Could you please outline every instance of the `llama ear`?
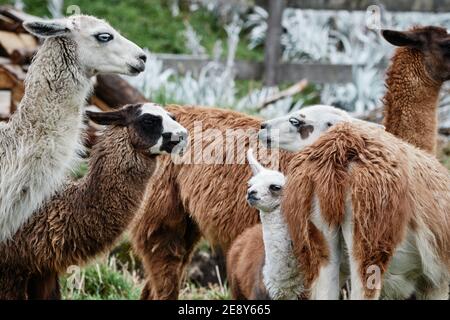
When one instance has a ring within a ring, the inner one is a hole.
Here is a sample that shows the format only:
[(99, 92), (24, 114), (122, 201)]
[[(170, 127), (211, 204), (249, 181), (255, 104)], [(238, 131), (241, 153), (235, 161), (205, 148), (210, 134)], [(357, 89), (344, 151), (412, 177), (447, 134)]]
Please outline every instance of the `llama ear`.
[(41, 20), (43, 21), (29, 21), (23, 23), (23, 27), (29, 32), (34, 35), (38, 37), (44, 38), (62, 36), (67, 34), (71, 32), (71, 30), (66, 23), (62, 21), (58, 21), (52, 20), (47, 21)]
[(253, 153), (253, 149), (249, 149), (247, 154), (247, 158), (250, 166), (252, 170), (254, 176), (255, 176), (262, 172), (264, 169), (258, 161), (254, 158)]
[(128, 119), (127, 115), (121, 110), (119, 111), (111, 112), (98, 112), (86, 111), (86, 114), (89, 119), (95, 123), (101, 125), (108, 125), (127, 126), (128, 124)]
[(404, 32), (391, 30), (382, 30), (382, 34), (385, 39), (390, 43), (395, 46), (404, 47), (418, 48), (422, 47), (423, 43), (423, 42), (419, 35), (413, 32), (408, 31)]

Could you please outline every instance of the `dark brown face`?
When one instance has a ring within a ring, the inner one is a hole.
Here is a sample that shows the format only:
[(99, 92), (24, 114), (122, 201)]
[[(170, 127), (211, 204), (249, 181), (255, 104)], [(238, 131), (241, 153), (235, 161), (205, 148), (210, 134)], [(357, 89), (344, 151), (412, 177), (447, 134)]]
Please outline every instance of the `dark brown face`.
[(450, 36), (444, 28), (429, 26), (427, 27), (416, 27), (409, 31), (399, 32), (401, 31), (385, 30), (382, 31), (383, 37), (390, 43), (396, 46), (407, 47), (421, 51), (424, 55), (424, 60), (427, 70), (432, 78), (437, 81), (445, 81), (450, 80)]
[(186, 145), (188, 136), (187, 130), (175, 121), (174, 117), (161, 107), (154, 104), (139, 104), (137, 105), (129, 105), (118, 111), (105, 113), (87, 112), (88, 117), (97, 124), (127, 127), (130, 135), (132, 145), (136, 149), (151, 155), (155, 155), (182, 151)]

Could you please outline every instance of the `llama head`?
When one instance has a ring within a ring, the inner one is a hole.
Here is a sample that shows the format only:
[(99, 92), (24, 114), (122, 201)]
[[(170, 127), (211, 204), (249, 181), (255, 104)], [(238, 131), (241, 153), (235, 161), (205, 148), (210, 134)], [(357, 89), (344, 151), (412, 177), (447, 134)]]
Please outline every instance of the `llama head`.
[(352, 118), (344, 111), (331, 106), (319, 105), (304, 108), (289, 115), (274, 119), (263, 123), (259, 135), (260, 141), (268, 147), (280, 148), (287, 151), (296, 152), (314, 143), (323, 133), (336, 124), (345, 121), (352, 121)]
[(445, 81), (450, 80), (450, 36), (445, 28), (430, 26), (425, 27), (415, 27), (408, 31), (403, 31), (383, 30), (382, 33), (383, 37), (390, 43), (396, 46), (402, 47), (406, 47), (417, 50), (423, 53), (424, 57), (424, 63), (427, 71), (433, 80), (438, 81)]
[(280, 207), (282, 198), (283, 189), (285, 185), (285, 177), (281, 172), (270, 170), (265, 168), (254, 158), (252, 149), (250, 149), (247, 155), (248, 161), (253, 172), (253, 176), (248, 184), (247, 200), (250, 205), (265, 213), (270, 213)]
[(149, 103), (145, 104), (129, 105), (118, 111), (112, 112), (93, 112), (87, 111), (87, 116), (94, 122), (101, 125), (107, 125), (123, 127), (127, 127), (130, 137), (130, 141), (134, 148), (146, 154), (151, 155), (178, 153), (182, 153), (187, 144), (188, 133), (186, 129), (177, 122), (174, 116), (169, 113), (159, 105)]
[(79, 62), (86, 73), (90, 76), (103, 73), (114, 73), (128, 75), (136, 75), (144, 71), (147, 57), (144, 51), (135, 44), (124, 37), (106, 22), (91, 16), (80, 15), (56, 20), (45, 20), (29, 21), (24, 23), (24, 28), (36, 36), (43, 38), (47, 38), (64, 37), (72, 39), (77, 46)]

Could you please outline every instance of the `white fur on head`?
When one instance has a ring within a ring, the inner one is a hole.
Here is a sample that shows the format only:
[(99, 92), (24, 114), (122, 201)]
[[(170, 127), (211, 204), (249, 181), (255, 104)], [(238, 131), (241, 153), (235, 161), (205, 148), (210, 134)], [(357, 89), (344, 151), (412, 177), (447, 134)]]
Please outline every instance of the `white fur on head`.
[(253, 172), (253, 176), (249, 182), (249, 186), (248, 190), (247, 199), (250, 205), (258, 209), (263, 212), (270, 213), (280, 207), (282, 193), (285, 183), (285, 176), (280, 172), (264, 168), (256, 159), (253, 155), (253, 150), (251, 149), (247, 153), (248, 160)]
[(113, 73), (129, 75), (136, 75), (145, 70), (146, 55), (144, 51), (132, 42), (125, 38), (105, 21), (89, 16), (80, 15), (56, 20), (44, 20), (28, 21), (23, 24), (25, 29), (37, 36), (42, 38), (65, 37), (72, 39), (77, 44), (79, 61), (89, 75), (95, 75), (101, 73)]
[(173, 116), (161, 106), (153, 103), (145, 103), (141, 109), (141, 116), (147, 114), (161, 119), (162, 123), (162, 135), (154, 146), (150, 150), (152, 154), (179, 153), (181, 155), (186, 147), (188, 138), (188, 133), (187, 129), (177, 122)]
[(321, 135), (330, 128), (338, 123), (353, 120), (348, 113), (332, 106), (319, 105), (304, 108), (289, 115), (271, 120), (264, 123), (259, 135), (261, 141), (270, 147), (279, 148), (292, 152), (297, 152), (317, 141)]
[(253, 155), (254, 150), (250, 148), (248, 151), (247, 156), (249, 164), (252, 170), (254, 176), (255, 176), (262, 172), (264, 169), (261, 164), (257, 161)]

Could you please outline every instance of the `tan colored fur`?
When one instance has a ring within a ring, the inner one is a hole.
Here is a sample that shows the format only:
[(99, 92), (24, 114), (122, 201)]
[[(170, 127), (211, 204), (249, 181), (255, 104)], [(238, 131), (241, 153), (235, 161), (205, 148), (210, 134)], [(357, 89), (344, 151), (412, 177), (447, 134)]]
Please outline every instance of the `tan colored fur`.
[[(397, 49), (388, 70), (386, 83), (388, 90), (383, 100), (385, 118), (384, 122), (387, 131), (421, 149), (436, 154), (438, 127), (438, 111), (439, 93), (444, 82), (450, 79), (450, 64), (446, 47), (440, 45), (450, 40), (446, 28), (428, 26), (426, 27), (416, 27), (402, 33), (417, 42), (408, 43)], [(384, 34), (386, 39), (391, 42), (395, 39)]]
[[(343, 222), (347, 195), (350, 196), (353, 209), (354, 235), (354, 254), (359, 264), (362, 279), (366, 280), (367, 268), (372, 265), (380, 267), (382, 272), (386, 271), (396, 249), (403, 240), (408, 227), (413, 228), (426, 227), (432, 236), (427, 239), (450, 274), (450, 177), (448, 171), (433, 157), (381, 130), (350, 124), (339, 124), (316, 143), (295, 157), (291, 162), (288, 169), (290, 173), (285, 191), (285, 198), (282, 209), (285, 214), (293, 240), (295, 251), (306, 279), (305, 288), (309, 286), (316, 277), (319, 266), (327, 261), (326, 250), (323, 250), (323, 241), (310, 220), (312, 195), (316, 193), (320, 201), (323, 218), (331, 225), (340, 226)], [(366, 297), (375, 296), (377, 292), (366, 288)], [(424, 267), (428, 261), (422, 261)]]
[(262, 228), (261, 224), (257, 224), (243, 232), (234, 242), (228, 253), (227, 260), (227, 278), (233, 299), (242, 300), (270, 300), (269, 296), (264, 284), (262, 271), (264, 264), (265, 253)]

